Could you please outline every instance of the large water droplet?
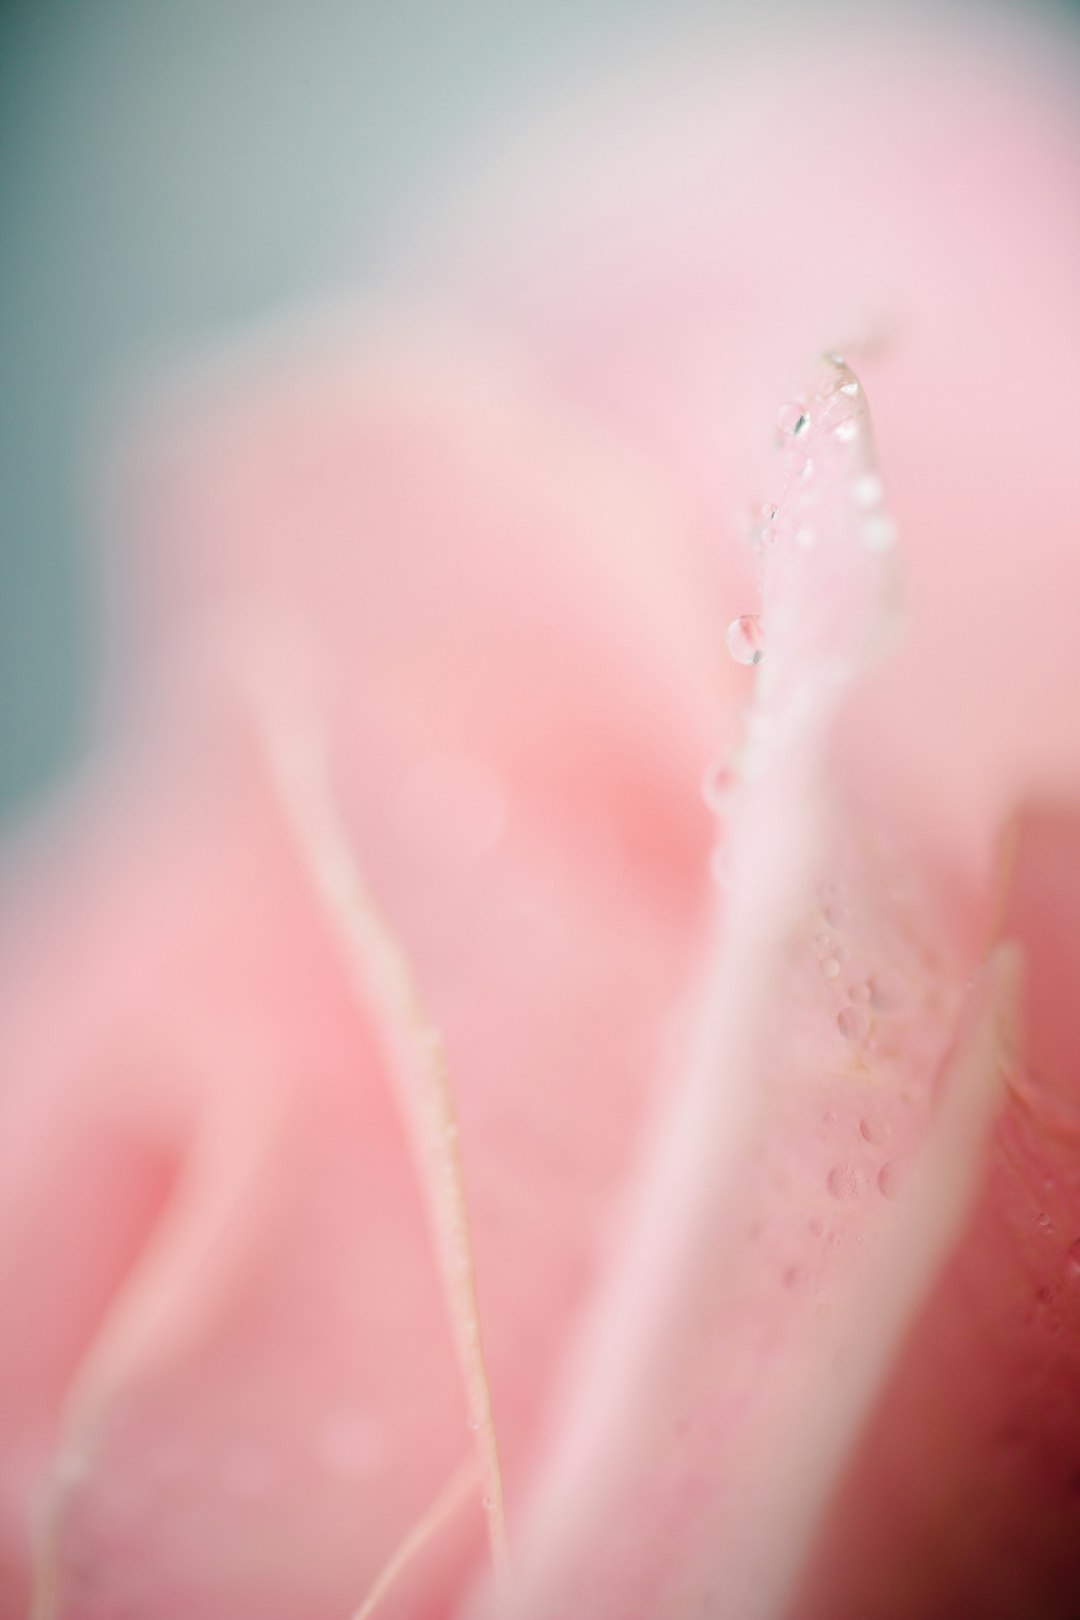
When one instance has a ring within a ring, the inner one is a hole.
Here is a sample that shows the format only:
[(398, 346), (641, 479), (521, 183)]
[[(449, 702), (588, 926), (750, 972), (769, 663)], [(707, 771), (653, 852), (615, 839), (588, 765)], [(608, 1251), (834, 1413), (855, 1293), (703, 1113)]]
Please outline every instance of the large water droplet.
[(782, 433), (793, 436), (803, 435), (809, 428), (811, 424), (811, 419), (809, 414), (802, 405), (796, 402), (783, 405), (778, 413), (777, 420), (777, 426)]
[(857, 421), (853, 418), (849, 418), (839, 424), (835, 430), (835, 436), (838, 441), (845, 443), (853, 441), (859, 432)]
[(844, 1038), (853, 1042), (863, 1041), (869, 1033), (871, 1019), (866, 1007), (850, 1005), (843, 1008), (837, 1016), (837, 1027)]
[(823, 959), (821, 963), (821, 970), (824, 976), (832, 980), (840, 975), (841, 965), (835, 956), (831, 955)]
[(761, 661), (765, 653), (765, 638), (759, 617), (755, 615), (741, 615), (729, 624), (726, 634), (726, 646), (731, 656), (739, 663), (745, 665), (755, 665)]

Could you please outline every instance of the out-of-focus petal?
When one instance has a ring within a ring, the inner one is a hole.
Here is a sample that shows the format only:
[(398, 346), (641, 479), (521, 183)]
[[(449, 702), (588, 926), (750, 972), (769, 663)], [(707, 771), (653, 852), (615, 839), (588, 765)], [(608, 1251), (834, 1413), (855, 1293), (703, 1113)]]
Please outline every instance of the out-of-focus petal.
[[(56, 926), (42, 951), (8, 975), (5, 1014), (5, 1151), (16, 1158), (30, 1146), (36, 1173), (8, 1179), (0, 1265), (8, 1298), (30, 1267), (25, 1309), (5, 1337), (2, 1398), (31, 1443), (18, 1489), (37, 1483), (39, 1614), (83, 1620), (123, 1612), (169, 1617), (340, 1616), (353, 1610), (397, 1543), (471, 1448), (461, 1390), (411, 1158), (371, 1026), (351, 994), (254, 745), (238, 721), (228, 749), (179, 737), (162, 800), (134, 792), (111, 829), (73, 860), (54, 850), (36, 902)], [(427, 1600), (451, 1587), (476, 1552), (480, 1505), (457, 1525), (451, 1564), (441, 1552), (428, 1573)], [(5, 1613), (26, 1613), (25, 1524), (15, 1526)], [(100, 1144), (110, 1128), (128, 1148), (105, 1159)], [(168, 1166), (169, 1185), (146, 1184), (155, 1161)], [(32, 1142), (22, 1126), (29, 1112), (40, 1119)], [(115, 1212), (110, 1244), (99, 1228)]]
[(863, 690), (853, 764), (891, 815), (900, 806), (972, 880), (987, 878), (998, 828), (1025, 792), (1076, 793), (1080, 785), (1073, 694), (1080, 682), (1080, 646), (1074, 633), (1077, 518), (1072, 380), (1080, 370), (1080, 213), (1079, 52), (1065, 18), (937, 8), (932, 23), (907, 8), (778, 8), (762, 28), (664, 45), (624, 72), (605, 99), (592, 83), (583, 105), (565, 97), (520, 147), (506, 143), (495, 178), (450, 202), (446, 227), (416, 256), (421, 280), (456, 263), (460, 284), (489, 320), (501, 319), (568, 390), (698, 505), (701, 532), (729, 528), (791, 357), (833, 346), (866, 346), (859, 365), (875, 400), (885, 474), (907, 550), (912, 630), (900, 652)]
[(742, 674), (729, 661), (707, 600), (677, 568), (679, 516), (597, 434), (515, 376), (431, 337), (403, 347), (367, 323), (357, 337), (285, 343), (177, 409), (158, 452), (147, 455), (134, 520), (165, 571), (165, 622), (176, 628), (269, 607), (316, 624), (326, 672), (332, 788), (372, 890), (413, 960), (421, 993), (447, 1043), (476, 1239), (480, 1302), (500, 1430), (512, 1476), (532, 1445), (552, 1370), (610, 1236), (611, 1195), (627, 1171), (650, 1092), (669, 1070), (671, 1030), (704, 923), (710, 822), (697, 790), (704, 761), (731, 738)]
[[(185, 657), (203, 661), (202, 713), (130, 865), (119, 834), (98, 854), (90, 893), (72, 898), (73, 915), (109, 942), (109, 985), (88, 972), (69, 1053), (51, 1088), (58, 1111), (86, 1079), (80, 1058), (100, 1025), (125, 1056), (124, 1105), (182, 1098), (177, 1190), (77, 1382), (96, 1417), (88, 1474), (65, 1488), (57, 1522), (65, 1579), (116, 1583), (150, 1581), (163, 1616), (184, 1605), (285, 1616), (351, 1606), (439, 1493), (470, 1444), (413, 1174), (370, 1032), (349, 1001), (296, 848), (239, 743), (234, 653), (258, 625), (318, 626), (333, 792), (358, 861), (414, 963), (421, 995), (445, 1035), (476, 1237), (480, 1308), (498, 1423), (514, 1483), (535, 1444), (547, 1383), (610, 1237), (611, 1206), (670, 1045), (670, 1028), (703, 918), (710, 825), (696, 790), (704, 758), (725, 734), (737, 685), (700, 600), (668, 565), (672, 514), (584, 427), (535, 403), (529, 388), (432, 353), (370, 357), (370, 330), (358, 344), (284, 348), (197, 395), (144, 460), (133, 521), (169, 582), (150, 621), (146, 687), (160, 706), (161, 672)], [(462, 1559), (479, 1555), (472, 1518), (449, 1536), (452, 1570), (438, 1552), (418, 1591), (453, 1593)], [(231, 744), (213, 747), (204, 709), (228, 710)], [(36, 1010), (58, 992), (48, 961), (32, 988)], [(160, 1442), (163, 1502), (143, 1480)], [(62, 1301), (72, 1277), (58, 1261), (52, 1298)], [(170, 750), (168, 711), (147, 705)]]

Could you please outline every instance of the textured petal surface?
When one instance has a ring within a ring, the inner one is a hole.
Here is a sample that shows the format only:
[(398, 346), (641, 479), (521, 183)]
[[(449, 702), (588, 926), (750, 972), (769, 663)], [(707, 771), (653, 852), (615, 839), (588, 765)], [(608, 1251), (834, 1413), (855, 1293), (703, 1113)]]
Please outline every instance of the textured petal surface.
[(947, 1252), (975, 1187), (985, 1125), (1000, 1094), (1001, 1027), (1016, 993), (1008, 962), (996, 963), (954, 1035), (962, 978), (954, 940), (909, 870), (861, 834), (833, 800), (830, 762), (852, 684), (887, 637), (895, 607), (894, 558), (870, 448), (867, 409), (853, 372), (830, 360), (817, 387), (785, 414), (771, 527), (762, 542), (764, 659), (734, 775), (725, 851), (731, 873), (697, 1035), (681, 1084), (654, 1125), (647, 1162), (624, 1219), (624, 1242), (566, 1395), (565, 1424), (541, 1481), (519, 1550), (520, 1591), (498, 1614), (638, 1619), (702, 1613), (772, 1616), (794, 1583), (822, 1506), (905, 1327)]
[(1027, 961), (1026, 1060), (1014, 1070), (1006, 1108), (993, 1135), (989, 1175), (964, 1238), (920, 1320), (832, 1517), (798, 1620), (903, 1620), (915, 1614), (928, 1620), (1065, 1620), (1076, 1613), (1080, 1576), (1080, 1096), (1076, 1077), (1080, 1044), (1075, 988), (1080, 966), (1080, 824), (1074, 812), (1039, 810), (1020, 818), (1005, 918), (1006, 930), (1023, 944)]

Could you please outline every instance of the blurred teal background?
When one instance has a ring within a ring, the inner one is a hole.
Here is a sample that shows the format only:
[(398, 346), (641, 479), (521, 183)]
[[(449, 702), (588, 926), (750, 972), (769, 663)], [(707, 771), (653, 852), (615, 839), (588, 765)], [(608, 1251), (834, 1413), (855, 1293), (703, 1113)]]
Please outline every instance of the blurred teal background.
[(60, 772), (84, 736), (92, 701), (97, 633), (89, 536), (94, 447), (115, 391), (228, 332), (233, 325), (328, 284), (352, 283), (378, 268), (379, 242), (410, 207), (467, 164), (470, 146), (529, 97), (580, 75), (638, 28), (720, 13), (723, 8), (652, 0), (441, 0), (29, 0), (0, 7), (0, 783), (0, 817), (24, 809)]

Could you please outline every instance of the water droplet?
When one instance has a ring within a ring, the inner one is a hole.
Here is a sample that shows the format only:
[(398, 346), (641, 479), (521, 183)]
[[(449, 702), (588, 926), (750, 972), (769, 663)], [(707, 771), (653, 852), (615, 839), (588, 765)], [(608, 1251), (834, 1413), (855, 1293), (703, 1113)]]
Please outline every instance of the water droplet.
[(895, 542), (897, 530), (894, 520), (886, 514), (878, 514), (868, 518), (862, 528), (862, 540), (868, 551), (881, 552), (890, 549)]
[(1080, 1239), (1077, 1239), (1069, 1248), (1066, 1258), (1069, 1271), (1075, 1277), (1080, 1278)]
[(872, 1144), (880, 1142), (882, 1134), (878, 1126), (868, 1118), (864, 1117), (860, 1121), (860, 1133), (864, 1140)]
[(861, 1172), (853, 1165), (836, 1165), (830, 1170), (827, 1180), (827, 1186), (831, 1195), (841, 1201), (849, 1201), (861, 1195), (865, 1185), (865, 1179)]
[(850, 920), (850, 913), (847, 907), (841, 902), (833, 900), (826, 903), (823, 909), (824, 920), (834, 928), (843, 928)]
[(891, 970), (884, 970), (873, 975), (869, 981), (870, 997), (871, 1003), (876, 1010), (882, 1012), (892, 1012), (902, 1006), (906, 996), (906, 986), (902, 976)]
[(776, 540), (776, 532), (771, 526), (763, 525), (756, 530), (753, 537), (754, 543), (759, 549), (766, 549), (772, 546)]
[(830, 954), (831, 938), (830, 934), (824, 931), (818, 933), (814, 939), (814, 943), (815, 949), (819, 955)]
[(835, 430), (835, 436), (838, 441), (848, 443), (855, 439), (859, 431), (857, 422), (853, 418), (849, 418), (839, 424)]
[(886, 1199), (893, 1201), (899, 1196), (902, 1180), (902, 1172), (896, 1161), (888, 1161), (881, 1168), (878, 1175), (878, 1186), (881, 1193)]
[(734, 782), (734, 774), (727, 764), (718, 762), (711, 765), (706, 769), (702, 779), (701, 790), (706, 807), (715, 814), (722, 814), (726, 808)]
[(876, 473), (866, 473), (856, 479), (851, 488), (852, 497), (856, 504), (866, 507), (874, 506), (880, 502), (883, 497), (884, 490), (882, 480)]
[(782, 433), (793, 436), (803, 435), (809, 428), (811, 423), (810, 415), (800, 403), (789, 403), (780, 408), (777, 418), (777, 426)]
[(779, 509), (775, 503), (765, 503), (761, 509), (761, 514), (764, 520), (768, 523), (772, 523), (776, 517)]
[(745, 665), (755, 665), (761, 661), (765, 652), (765, 638), (759, 617), (755, 615), (741, 615), (729, 624), (726, 634), (726, 645), (729, 652), (736, 662)]
[(854, 1003), (865, 1004), (870, 1002), (871, 994), (869, 985), (864, 982), (857, 982), (848, 987), (848, 998)]
[(849, 1041), (858, 1042), (865, 1039), (870, 1030), (870, 1015), (864, 1007), (849, 1005), (842, 1009), (837, 1016), (837, 1026), (841, 1035)]
[(840, 392), (850, 397), (856, 395), (859, 391), (860, 386), (856, 378), (840, 386)]
[(821, 961), (821, 970), (825, 977), (832, 979), (836, 978), (840, 973), (841, 969), (841, 965), (835, 956), (828, 956)]

